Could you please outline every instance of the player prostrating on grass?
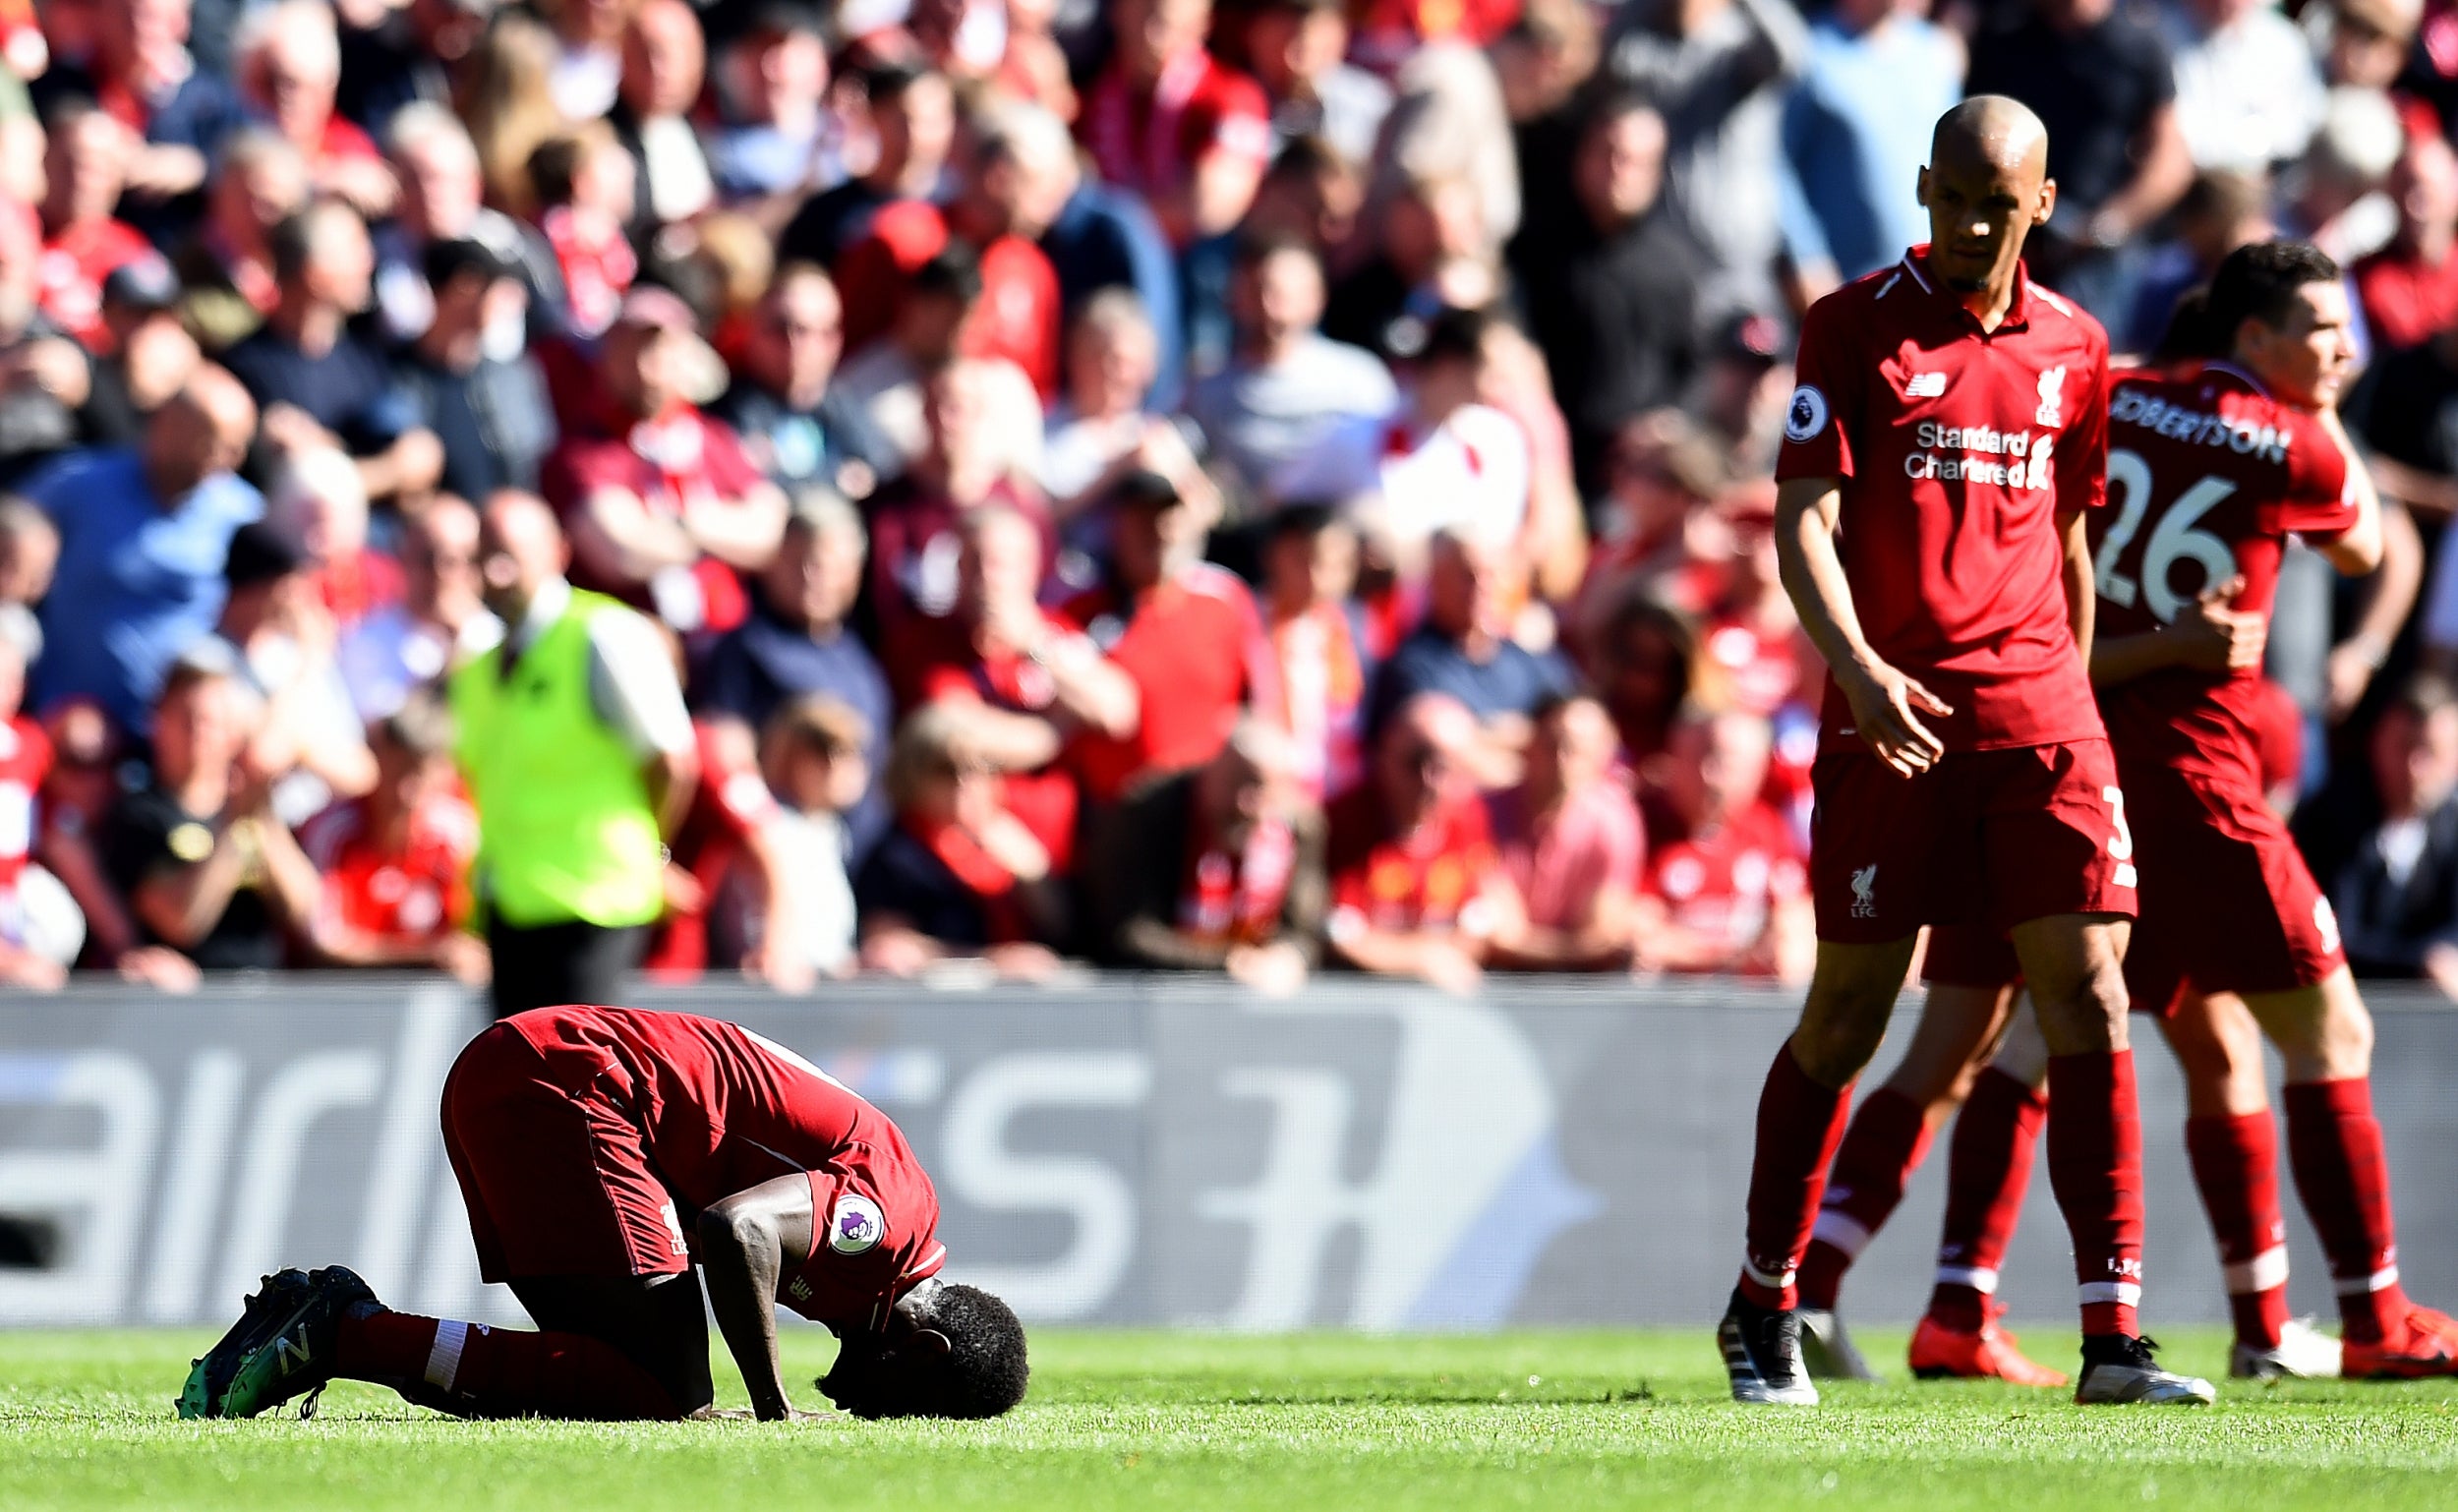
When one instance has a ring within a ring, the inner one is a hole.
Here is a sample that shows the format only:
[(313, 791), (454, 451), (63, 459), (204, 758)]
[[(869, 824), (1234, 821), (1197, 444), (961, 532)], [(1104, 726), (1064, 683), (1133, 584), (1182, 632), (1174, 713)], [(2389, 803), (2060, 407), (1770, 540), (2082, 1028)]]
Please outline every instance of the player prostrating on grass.
[(2116, 772), (2085, 673), (2093, 596), (2083, 518), (2104, 499), (2108, 340), (2095, 320), (2025, 276), (2023, 239), (2054, 210), (2043, 126), (2025, 106), (2001, 96), (1974, 96), (1941, 117), (1918, 184), (1933, 241), (1813, 306), (1804, 326), (1779, 479), (1778, 542), (1785, 583), (1831, 672), (1815, 785), (1812, 883), (1821, 944), (1801, 1022), (1774, 1062), (1759, 1103), (1742, 1275), (1718, 1333), (1737, 1402), (1815, 1404), (1800, 1349), (1795, 1277), (1856, 1076), (1877, 1049), (1924, 924), (1967, 921), (2010, 932), (2033, 991), (2050, 1056), (2052, 1182), (2073, 1235), (2084, 1320), (2078, 1402), (2210, 1402), (2208, 1383), (2158, 1369), (2134, 1320), (2141, 1291), (2139, 1136), (2121, 965), (2135, 884)]
[[(2338, 265), (2307, 243), (2275, 242), (2240, 248), (2221, 264), (2195, 318), (2199, 350), (2224, 355), (2121, 377), (2112, 394), (2111, 506), (2092, 530), (2103, 628), (2091, 667), (2142, 847), (2139, 920), (2125, 967), (2134, 1003), (2163, 1017), (2162, 1026), (2188, 1075), (2188, 1150), (2221, 1250), (2238, 1336), (2231, 1368), (2244, 1375), (2333, 1374), (2371, 1379), (2458, 1374), (2458, 1323), (2406, 1298), (2399, 1283), (2386, 1156), (2369, 1093), (2372, 1026), (2346, 963), (2329, 907), (2264, 792), (2255, 734), (2262, 693), (2257, 669), (2286, 536), (2301, 535), (2350, 576), (2371, 572), (2382, 552), (2378, 497), (2334, 410), (2354, 362), (2349, 304)], [(2291, 1171), (2331, 1264), (2344, 1334), (2336, 1348), (2289, 1321), (2274, 1133), (2258, 1040), (2265, 1033), (2282, 1052)], [(1955, 975), (1967, 993), (2000, 994), (2016, 968), (1964, 944)], [(1951, 1178), (1960, 1190), (2005, 1180), (1985, 1162)]]
[(527, 1012), (488, 1027), (459, 1056), (442, 1094), (443, 1139), (467, 1206), (485, 1280), (506, 1283), (543, 1331), (511, 1331), (386, 1310), (349, 1270), (287, 1271), (270, 1278), (232, 1330), (195, 1367), (179, 1404), (181, 1417), (250, 1417), (337, 1377), (384, 1384), (415, 1403), (464, 1417), (663, 1421), (707, 1415), (713, 1398), (702, 1286), (760, 1420), (794, 1418), (779, 1371), (776, 1308), (786, 1306), (838, 1334), (840, 1357), (819, 1388), (856, 1416), (991, 1417), (1020, 1401), (1026, 1382), (1025, 1339), (1012, 1311), (984, 1292), (941, 1282), (935, 1191), (894, 1123), (794, 1053), (726, 1021), (684, 1015), (572, 1005)]

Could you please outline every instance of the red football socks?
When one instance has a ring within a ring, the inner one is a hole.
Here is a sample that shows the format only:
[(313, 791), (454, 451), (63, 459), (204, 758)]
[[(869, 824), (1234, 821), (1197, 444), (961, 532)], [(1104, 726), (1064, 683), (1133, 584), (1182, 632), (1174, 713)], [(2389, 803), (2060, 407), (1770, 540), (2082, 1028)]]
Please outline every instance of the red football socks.
[(2037, 1137), (2049, 1108), (2046, 1094), (1992, 1067), (1981, 1071), (1958, 1119), (1949, 1149), (1948, 1194), (1929, 1313), (1938, 1323), (1961, 1332), (1978, 1333), (1986, 1324), (1988, 1308), (2027, 1192)]
[(2381, 1341), (2386, 1325), (2404, 1318), (2410, 1306), (2399, 1284), (2389, 1174), (2379, 1126), (2372, 1113), (2369, 1078), (2358, 1077), (2288, 1085), (2283, 1091), (2292, 1168), (2300, 1196), (2318, 1233), (2331, 1267), (2346, 1338), (2368, 1343)]
[(2186, 1143), (2195, 1183), (2212, 1225), (2239, 1342), (2260, 1349), (2277, 1348), (2289, 1313), (2287, 1295), (2288, 1259), (2277, 1179), (2277, 1140), (2272, 1114), (2266, 1109), (2253, 1115), (2193, 1117), (2186, 1123)]
[(1844, 1132), (1850, 1088), (1833, 1089), (1818, 1084), (1800, 1067), (1786, 1041), (1770, 1070), (1757, 1111), (1755, 1154), (1747, 1201), (1746, 1253), (1738, 1290), (1759, 1307), (1787, 1308), (1797, 1307), (1796, 1270), (1816, 1217), (1826, 1172)]
[(2075, 1250), (2084, 1335), (2138, 1334), (2136, 1315), (2142, 1289), (2142, 1196), (2141, 1142), (2133, 1055), (2128, 1050), (2052, 1056), (2048, 1062), (2049, 1109), (2047, 1132), (2051, 1185), (2068, 1225)]
[(1867, 1097), (1850, 1119), (1848, 1130), (1832, 1166), (1797, 1285), (1801, 1307), (1833, 1309), (1845, 1271), (1900, 1203), (1909, 1177), (1925, 1156), (1930, 1137), (1923, 1108), (1910, 1097), (1885, 1087)]
[(493, 1329), (484, 1325), (382, 1310), (342, 1321), (336, 1374), (388, 1386), (420, 1405), (470, 1418), (541, 1417), (573, 1420), (672, 1420), (681, 1416), (670, 1393), (628, 1357), (605, 1342), (578, 1334)]

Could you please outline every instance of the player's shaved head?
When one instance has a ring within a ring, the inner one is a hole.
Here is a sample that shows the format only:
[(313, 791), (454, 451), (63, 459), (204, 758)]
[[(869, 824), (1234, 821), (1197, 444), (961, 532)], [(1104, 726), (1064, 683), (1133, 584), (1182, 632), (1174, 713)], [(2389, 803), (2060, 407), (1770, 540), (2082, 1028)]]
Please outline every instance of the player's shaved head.
[(2045, 180), (2047, 157), (2047, 130), (2031, 108), (2007, 95), (1982, 94), (1963, 99), (1939, 118), (1932, 133), (1931, 157), (1933, 166), (1949, 161), (1985, 163), (1989, 166), (2029, 172)]

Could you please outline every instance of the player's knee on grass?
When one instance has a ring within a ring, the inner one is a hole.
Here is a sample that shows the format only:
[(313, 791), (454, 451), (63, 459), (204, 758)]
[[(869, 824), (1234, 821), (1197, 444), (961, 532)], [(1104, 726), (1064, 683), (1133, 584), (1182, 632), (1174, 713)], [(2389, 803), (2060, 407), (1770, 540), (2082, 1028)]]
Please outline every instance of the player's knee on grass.
[(956, 1419), (986, 1419), (1003, 1414), (1024, 1399), (1028, 1377), (1025, 1335), (1016, 1314), (999, 1299), (970, 1286), (947, 1285), (898, 1304), (899, 1316), (886, 1337), (858, 1335), (846, 1339), (834, 1367), (815, 1384), (841, 1409), (861, 1418), (930, 1417)]

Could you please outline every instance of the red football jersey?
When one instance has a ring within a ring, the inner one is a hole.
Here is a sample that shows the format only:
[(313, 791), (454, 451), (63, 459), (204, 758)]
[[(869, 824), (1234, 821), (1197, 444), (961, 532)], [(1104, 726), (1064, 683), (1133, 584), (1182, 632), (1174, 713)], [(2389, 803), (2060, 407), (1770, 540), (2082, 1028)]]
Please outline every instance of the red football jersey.
[[(2096, 634), (2115, 638), (2159, 629), (2191, 610), (2206, 587), (2242, 575), (2246, 585), (2232, 605), (2238, 611), (2269, 614), (2287, 535), (2338, 536), (2358, 518), (2346, 459), (2313, 415), (2272, 399), (2255, 378), (2225, 363), (2204, 363), (2163, 372), (2128, 371), (2114, 384), (2110, 407), (2109, 506), (2092, 519), (2090, 532), (2099, 604)], [(2263, 690), (2257, 669), (2235, 674), (2170, 668), (2100, 691), (2100, 704), (2121, 760), (2153, 760), (2234, 783), (2258, 799)]]
[(1370, 785), (1354, 789), (1329, 809), (1329, 878), (1335, 939), (1342, 930), (1453, 931), (1479, 936), (1492, 927), (1478, 906), (1487, 881), (1499, 867), (1484, 803), (1472, 794), (1446, 803), (1413, 837), (1393, 837), (1375, 789)]
[(815, 1226), (812, 1253), (798, 1257), (781, 1301), (814, 1320), (868, 1327), (914, 1283), (938, 1272), (946, 1253), (934, 1237), (938, 1211), (934, 1187), (893, 1121), (798, 1054), (736, 1025), (697, 1016), (591, 1006), (566, 1006), (529, 1011), (507, 1020), (556, 1071), (593, 1065), (595, 1081), (636, 1120), (648, 1164), (675, 1198), (685, 1233), (698, 1209), (783, 1175), (803, 1172), (811, 1184)]
[(1190, 181), (1197, 165), (1216, 151), (1262, 162), (1272, 151), (1269, 99), (1256, 80), (1224, 66), (1200, 47), (1169, 63), (1151, 89), (1138, 87), (1116, 65), (1094, 82), (1086, 94), (1078, 130), (1102, 179), (1151, 201), (1166, 196)]
[(1649, 852), (1639, 887), (1643, 895), (1661, 900), (1671, 922), (1742, 950), (1760, 938), (1777, 903), (1801, 897), (1807, 887), (1807, 871), (1789, 826), (1773, 807), (1757, 801), (1711, 830), (1688, 832), (1660, 807), (1650, 805)]
[(0, 894), (14, 890), (27, 865), (34, 837), (37, 794), (50, 771), (54, 749), (40, 725), (22, 716), (0, 721)]
[[(2103, 732), (2069, 623), (2057, 512), (2091, 508), (2103, 501), (2109, 343), (2096, 320), (2019, 273), (2005, 320), (1991, 333), (1925, 267), (1927, 247), (1912, 248), (1902, 262), (1827, 295), (1808, 312), (1777, 478), (1841, 480), (1840, 552), (1865, 638), (1880, 657), (1925, 685), (1956, 711), (1948, 717), (1921, 716), (1951, 750), (2019, 747), (2094, 738)], [(1823, 735), (1828, 745), (1856, 744), (1847, 703), (1830, 693)]]
[(367, 799), (345, 800), (311, 818), (300, 830), (299, 841), (323, 877), (320, 907), (330, 919), (387, 941), (430, 941), (442, 938), (469, 917), (471, 902), (468, 881), (478, 843), (478, 818), (468, 800), (457, 793), (439, 793), (411, 815), (402, 850), (386, 848), (369, 821)]
[(1243, 705), (1276, 706), (1276, 665), (1250, 592), (1235, 575), (1206, 562), (1152, 590), (1131, 607), (1113, 589), (1095, 589), (1071, 600), (1065, 610), (1136, 683), (1141, 703), (1138, 733), (1123, 740), (1086, 732), (1078, 741), (1072, 756), (1090, 795), (1103, 800), (1114, 798), (1143, 772), (1182, 770), (1210, 760), (1225, 744)]

